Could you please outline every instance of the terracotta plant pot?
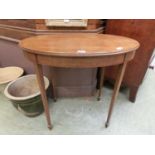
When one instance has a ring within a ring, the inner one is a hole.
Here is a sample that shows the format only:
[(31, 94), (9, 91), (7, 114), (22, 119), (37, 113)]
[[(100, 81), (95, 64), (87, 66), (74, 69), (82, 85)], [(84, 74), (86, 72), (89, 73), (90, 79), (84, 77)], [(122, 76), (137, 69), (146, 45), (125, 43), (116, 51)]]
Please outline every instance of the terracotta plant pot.
[[(14, 106), (21, 112), (25, 115), (31, 117), (37, 116), (43, 112), (43, 105), (41, 99), (41, 97), (37, 81), (36, 77), (37, 76), (32, 74), (30, 75), (24, 76), (8, 84), (4, 91), (5, 96), (9, 99), (10, 99)], [(49, 86), (49, 80), (45, 77), (44, 76), (45, 87), (46, 91)]]
[(0, 93), (3, 93), (5, 88), (9, 82), (13, 81), (14, 80), (23, 75), (24, 71), (22, 68), (13, 66), (8, 67), (0, 68)]

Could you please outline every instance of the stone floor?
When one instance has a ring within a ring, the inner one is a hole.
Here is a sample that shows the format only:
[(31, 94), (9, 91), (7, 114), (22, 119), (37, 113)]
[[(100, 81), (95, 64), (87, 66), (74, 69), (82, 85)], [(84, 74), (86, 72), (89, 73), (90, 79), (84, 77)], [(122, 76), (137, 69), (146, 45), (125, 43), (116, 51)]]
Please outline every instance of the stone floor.
[(46, 126), (46, 122), (44, 114), (34, 118), (30, 118), (23, 115), (16, 110), (8, 100), (4, 96), (2, 92), (0, 95), (0, 134), (79, 134), (141, 134), (155, 134), (155, 72), (149, 69), (141, 86), (138, 93), (136, 103), (132, 103), (128, 101), (128, 89), (124, 89), (120, 91), (112, 117), (110, 126), (106, 129), (104, 126), (108, 110), (109, 103), (111, 98), (112, 88), (106, 86), (103, 90), (103, 95), (101, 101), (97, 101), (95, 96), (91, 97), (71, 98), (60, 98), (55, 104), (50, 98), (50, 111), (52, 118), (53, 124), (54, 126), (52, 130), (48, 130)]

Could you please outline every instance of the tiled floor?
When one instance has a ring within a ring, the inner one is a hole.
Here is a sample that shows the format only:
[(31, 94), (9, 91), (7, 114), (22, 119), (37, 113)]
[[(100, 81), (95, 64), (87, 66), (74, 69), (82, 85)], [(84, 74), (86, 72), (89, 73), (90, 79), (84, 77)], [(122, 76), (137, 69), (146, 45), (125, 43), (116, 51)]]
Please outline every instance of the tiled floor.
[(44, 114), (34, 118), (30, 118), (23, 115), (16, 110), (12, 105), (4, 96), (1, 92), (0, 97), (0, 134), (155, 134), (155, 71), (149, 70), (139, 90), (137, 98), (136, 103), (132, 103), (128, 101), (128, 90), (121, 91), (118, 97), (114, 111), (109, 128), (106, 129), (104, 126), (108, 110), (109, 103), (111, 98), (112, 89), (104, 86), (104, 94), (101, 101), (97, 101), (95, 96), (91, 97), (75, 98), (63, 98), (59, 99), (56, 103), (49, 99), (50, 103), (50, 111), (54, 127), (51, 131), (46, 128), (46, 122)]

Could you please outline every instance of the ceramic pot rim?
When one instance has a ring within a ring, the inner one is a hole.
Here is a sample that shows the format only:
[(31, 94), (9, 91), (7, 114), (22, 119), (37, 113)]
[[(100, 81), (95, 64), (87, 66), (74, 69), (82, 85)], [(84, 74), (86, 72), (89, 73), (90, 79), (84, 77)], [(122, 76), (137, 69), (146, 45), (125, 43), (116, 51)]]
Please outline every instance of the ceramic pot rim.
[[(11, 69), (11, 68), (16, 69), (14, 68), (18, 69), (18, 73), (19, 72), (17, 77), (13, 79), (14, 80), (13, 81), (17, 79), (18, 78), (23, 75), (24, 71), (23, 68), (15, 66), (10, 66), (2, 68), (3, 70), (4, 68)], [(12, 81), (11, 79), (8, 79), (8, 80), (1, 82), (0, 80), (0, 84), (6, 84)]]
[[(23, 97), (16, 97), (12, 95), (8, 92), (9, 87), (14, 83), (17, 81), (26, 77), (35, 77), (33, 76), (37, 77), (36, 76), (35, 74), (31, 74), (29, 75), (23, 76), (19, 78), (18, 78), (15, 80), (9, 83), (6, 87), (4, 91), (4, 95), (11, 100), (20, 101), (21, 101), (33, 98), (39, 95), (40, 95), (40, 91), (38, 90), (39, 91), (31, 95)], [(45, 85), (45, 89), (46, 91), (49, 86), (49, 82), (48, 78), (44, 76)]]

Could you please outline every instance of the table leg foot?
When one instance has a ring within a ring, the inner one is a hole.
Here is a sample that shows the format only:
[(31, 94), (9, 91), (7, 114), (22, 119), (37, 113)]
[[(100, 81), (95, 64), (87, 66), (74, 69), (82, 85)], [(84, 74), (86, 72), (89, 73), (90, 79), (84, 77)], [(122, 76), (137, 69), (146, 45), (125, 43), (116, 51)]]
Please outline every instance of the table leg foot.
[(52, 125), (48, 125), (48, 129), (51, 130), (52, 130), (53, 126)]
[(100, 101), (101, 98), (99, 97), (98, 96), (97, 101)]
[(58, 101), (56, 100), (58, 99), (53, 99), (54, 102)]
[(134, 103), (136, 99), (136, 97), (138, 90), (139, 87), (137, 86), (138, 87), (132, 86), (130, 87), (129, 100)]
[(109, 124), (107, 121), (105, 124), (105, 128), (108, 128)]

